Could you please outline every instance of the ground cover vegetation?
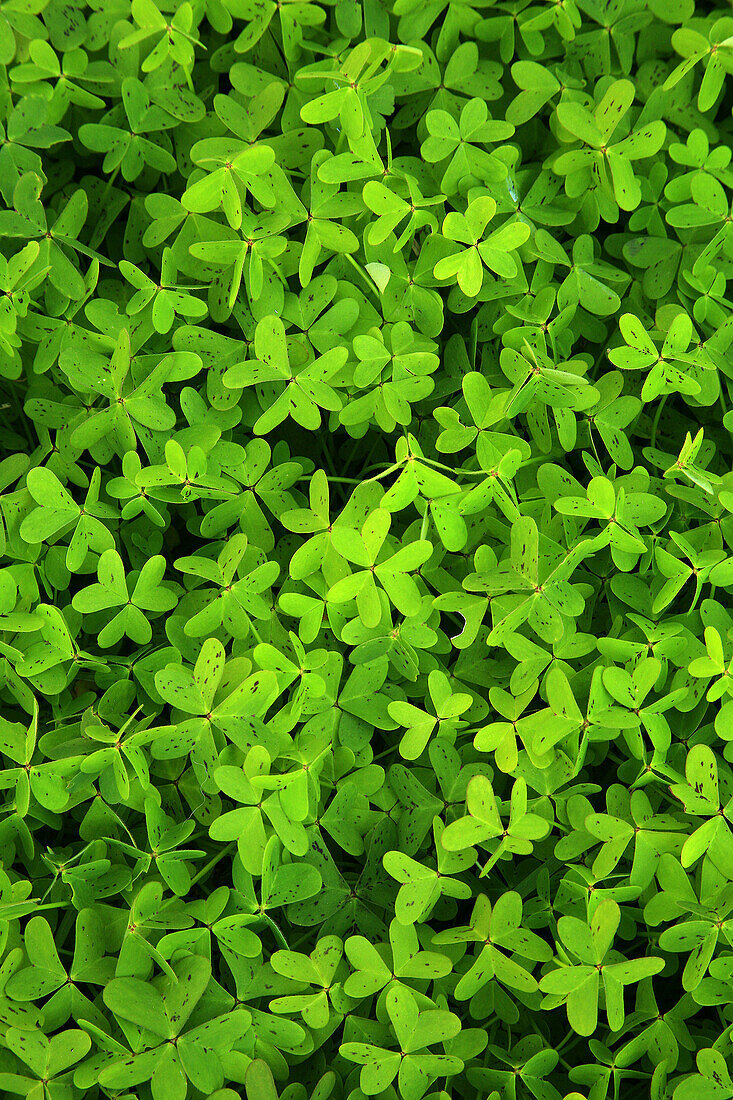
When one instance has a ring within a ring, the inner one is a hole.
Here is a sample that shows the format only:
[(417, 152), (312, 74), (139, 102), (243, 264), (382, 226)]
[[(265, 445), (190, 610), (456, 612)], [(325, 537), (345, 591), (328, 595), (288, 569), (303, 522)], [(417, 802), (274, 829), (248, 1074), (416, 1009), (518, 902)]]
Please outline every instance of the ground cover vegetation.
[(0, 30), (0, 1095), (45, 1100), (236, 1100), (459, 1100), (730, 1100), (733, 1096), (733, 306), (726, 284), (733, 279), (733, 15), (726, 5), (678, 0), (1, 0)]

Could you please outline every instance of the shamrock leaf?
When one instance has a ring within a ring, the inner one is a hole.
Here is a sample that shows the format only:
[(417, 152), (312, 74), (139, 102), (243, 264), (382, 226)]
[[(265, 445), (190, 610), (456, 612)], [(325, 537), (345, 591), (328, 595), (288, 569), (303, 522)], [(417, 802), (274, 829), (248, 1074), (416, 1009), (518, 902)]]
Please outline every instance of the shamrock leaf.
[(620, 911), (616, 902), (607, 898), (598, 904), (588, 923), (576, 917), (563, 916), (558, 923), (558, 933), (572, 961), (547, 972), (540, 980), (540, 990), (554, 1003), (565, 1003), (570, 1026), (581, 1035), (592, 1035), (597, 1025), (598, 999), (602, 987), (609, 1026), (614, 1032), (620, 1030), (625, 1019), (623, 991), (626, 985), (636, 983), (659, 972), (665, 966), (662, 959), (652, 956), (626, 961), (615, 961), (612, 946), (620, 919)]
[(150, 558), (136, 575), (133, 584), (126, 576), (123, 562), (116, 549), (108, 549), (100, 556), (97, 568), (98, 581), (79, 591), (72, 601), (74, 609), (85, 614), (93, 614), (121, 608), (103, 626), (99, 634), (99, 644), (105, 648), (114, 646), (124, 635), (144, 645), (152, 638), (152, 628), (145, 612), (162, 613), (176, 605), (177, 596), (171, 588), (161, 585), (166, 566), (165, 559), (160, 555)]
[(290, 353), (283, 323), (278, 317), (272, 316), (259, 321), (255, 336), (256, 360), (234, 364), (225, 373), (225, 384), (233, 389), (254, 386), (260, 387), (262, 411), (254, 426), (255, 434), (264, 435), (290, 417), (303, 428), (316, 431), (321, 425), (321, 410), (338, 411), (341, 407), (341, 400), (336, 390), (329, 384), (333, 375), (343, 367), (347, 358), (346, 349), (336, 348), (312, 361), (304, 357), (302, 345), (293, 346), (294, 363), (291, 367)]

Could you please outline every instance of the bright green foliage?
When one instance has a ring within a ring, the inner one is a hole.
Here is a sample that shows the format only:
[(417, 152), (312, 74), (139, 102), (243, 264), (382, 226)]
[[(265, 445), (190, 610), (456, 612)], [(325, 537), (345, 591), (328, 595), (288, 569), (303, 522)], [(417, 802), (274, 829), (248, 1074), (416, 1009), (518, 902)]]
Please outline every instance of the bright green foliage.
[(733, 1100), (733, 291), (733, 14), (718, 0), (0, 0), (0, 1097), (54, 1100)]

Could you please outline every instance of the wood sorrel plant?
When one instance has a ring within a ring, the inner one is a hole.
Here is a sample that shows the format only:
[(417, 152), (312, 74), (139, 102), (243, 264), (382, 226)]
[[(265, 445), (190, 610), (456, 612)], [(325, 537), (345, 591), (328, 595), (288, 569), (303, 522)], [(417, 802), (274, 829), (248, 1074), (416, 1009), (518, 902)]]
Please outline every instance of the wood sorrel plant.
[(0, 25), (0, 1097), (63, 1100), (731, 1100), (733, 1093), (733, 446), (732, 13), (708, 0), (160, 0), (2, 0)]

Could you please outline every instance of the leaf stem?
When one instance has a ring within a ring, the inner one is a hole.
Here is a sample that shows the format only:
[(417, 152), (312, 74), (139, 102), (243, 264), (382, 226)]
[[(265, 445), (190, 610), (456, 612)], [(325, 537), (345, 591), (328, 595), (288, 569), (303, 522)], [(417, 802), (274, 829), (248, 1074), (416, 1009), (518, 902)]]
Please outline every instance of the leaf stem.
[(237, 841), (231, 841), (204, 865), (196, 875), (191, 878), (191, 887), (208, 874), (210, 870), (220, 862), (231, 851), (237, 847)]
[(656, 410), (652, 424), (650, 440), (651, 446), (655, 448), (656, 444), (658, 428), (662, 411), (667, 400), (668, 395), (666, 393), (661, 399)]
[[(354, 484), (362, 484), (362, 480), (357, 478), (352, 478), (348, 477), (328, 475), (328, 481), (332, 482)], [(311, 475), (305, 475), (297, 479), (297, 482), (311, 482)]]
[(379, 474), (373, 476), (361, 482), (361, 484), (366, 484), (377, 481), (386, 476), (403, 467), (404, 465), (404, 460), (393, 464)]
[(289, 943), (281, 930), (275, 922), (266, 912), (262, 912), (260, 915), (262, 919), (266, 921), (270, 926), (276, 938), (285, 950), (289, 950)]
[(420, 534), (420, 541), (425, 540), (427, 535), (429, 524), (429, 507), (426, 505), (422, 520)]

